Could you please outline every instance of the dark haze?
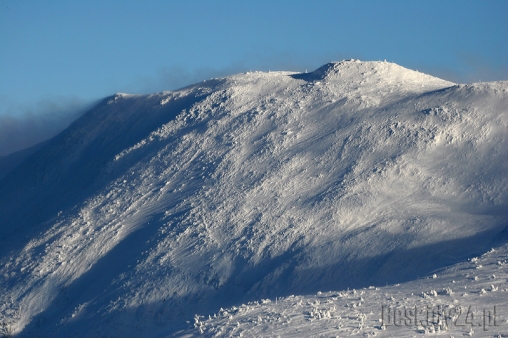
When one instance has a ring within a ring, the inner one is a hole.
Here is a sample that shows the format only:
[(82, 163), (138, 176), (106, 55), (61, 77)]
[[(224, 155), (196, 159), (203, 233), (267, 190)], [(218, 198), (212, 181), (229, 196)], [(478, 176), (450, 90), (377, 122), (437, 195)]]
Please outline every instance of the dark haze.
[(25, 149), (54, 136), (67, 127), (93, 105), (92, 103), (85, 103), (78, 99), (73, 98), (71, 99), (63, 99), (56, 101), (42, 101), (32, 107), (23, 107), (19, 105), (6, 105), (4, 111), (0, 113), (0, 156), (4, 156), (17, 151)]

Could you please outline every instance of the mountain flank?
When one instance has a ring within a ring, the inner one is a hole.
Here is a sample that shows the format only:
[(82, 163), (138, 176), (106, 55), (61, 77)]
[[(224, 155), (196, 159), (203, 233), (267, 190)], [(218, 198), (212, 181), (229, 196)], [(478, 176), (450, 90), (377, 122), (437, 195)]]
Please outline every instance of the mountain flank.
[(390, 63), (350, 60), (326, 64), (312, 73), (276, 72), (252, 72), (200, 82), (177, 91), (142, 95), (117, 94), (105, 99), (0, 179), (0, 319), (9, 324), (10, 333), (21, 336), (171, 336), (191, 326), (194, 314), (212, 314), (219, 309), (257, 300), (407, 282), (504, 244), (508, 218), (508, 81), (458, 85)]

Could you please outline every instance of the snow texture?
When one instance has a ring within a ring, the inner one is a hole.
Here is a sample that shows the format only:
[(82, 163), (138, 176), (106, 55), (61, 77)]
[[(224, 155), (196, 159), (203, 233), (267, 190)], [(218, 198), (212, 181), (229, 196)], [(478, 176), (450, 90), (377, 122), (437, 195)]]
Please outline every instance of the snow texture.
[[(239, 336), (326, 336), (373, 335), (383, 330), (379, 322), (381, 306), (467, 306), (475, 303), (492, 311), (495, 304), (499, 326), (490, 327), (507, 335), (506, 252), (508, 218), (508, 81), (458, 85), (390, 63), (349, 60), (325, 65), (312, 73), (256, 72), (205, 81), (176, 91), (144, 95), (117, 94), (104, 100), (0, 180), (0, 334), (24, 336)], [(433, 335), (447, 329), (437, 324), (419, 328), (386, 326), (393, 335)], [(478, 280), (471, 281), (470, 258), (479, 257)], [(436, 279), (418, 279), (446, 266)], [(467, 288), (451, 295), (457, 289), (448, 280), (458, 281)], [(474, 335), (484, 335), (476, 327), (472, 327)]]
[(419, 337), (423, 336), (438, 337), (491, 337), (506, 336), (508, 327), (508, 300), (506, 296), (508, 289), (508, 247), (504, 245), (496, 250), (492, 250), (479, 257), (474, 257), (465, 262), (440, 270), (433, 274), (411, 282), (382, 287), (371, 287), (337, 292), (319, 292), (315, 295), (301, 296), (292, 295), (274, 300), (264, 299), (221, 310), (207, 317), (196, 315), (194, 319), (194, 329), (179, 333), (186, 335), (224, 337), (382, 337)]

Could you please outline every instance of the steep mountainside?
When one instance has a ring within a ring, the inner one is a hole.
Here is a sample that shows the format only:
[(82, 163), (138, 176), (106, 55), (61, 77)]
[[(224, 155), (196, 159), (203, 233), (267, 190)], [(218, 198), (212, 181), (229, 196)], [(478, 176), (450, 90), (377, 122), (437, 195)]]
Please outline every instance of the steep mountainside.
[(7, 174), (28, 158), (28, 157), (34, 153), (44, 145), (48, 141), (43, 141), (26, 149), (15, 152), (4, 156), (0, 156), (0, 181)]
[(506, 242), (502, 232), (508, 225), (508, 82), (457, 85), (389, 63), (352, 60), (328, 64), (311, 73), (257, 72), (210, 80), (176, 91), (143, 96), (119, 94), (106, 99), (0, 180), (0, 313), (13, 333), (23, 336), (112, 336), (170, 335), (187, 327), (195, 314), (204, 314), (252, 300), (408, 281)]

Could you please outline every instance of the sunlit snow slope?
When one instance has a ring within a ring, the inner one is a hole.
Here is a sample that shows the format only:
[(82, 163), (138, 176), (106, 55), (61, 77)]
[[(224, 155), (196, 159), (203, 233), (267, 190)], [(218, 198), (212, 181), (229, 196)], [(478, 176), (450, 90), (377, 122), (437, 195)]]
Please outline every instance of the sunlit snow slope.
[(328, 64), (311, 73), (297, 74), (288, 72), (250, 73), (206, 81), (174, 92), (164, 92), (146, 96), (118, 94), (103, 101), (0, 180), (0, 321), (9, 324), (9, 333), (24, 336), (124, 336), (171, 335), (191, 326), (195, 314), (213, 314), (217, 309), (261, 299), (404, 282), (485, 251), (508, 240), (502, 236), (508, 221), (508, 82), (456, 85), (391, 63), (350, 61)]

